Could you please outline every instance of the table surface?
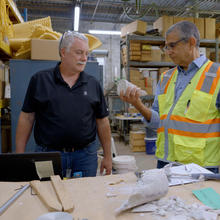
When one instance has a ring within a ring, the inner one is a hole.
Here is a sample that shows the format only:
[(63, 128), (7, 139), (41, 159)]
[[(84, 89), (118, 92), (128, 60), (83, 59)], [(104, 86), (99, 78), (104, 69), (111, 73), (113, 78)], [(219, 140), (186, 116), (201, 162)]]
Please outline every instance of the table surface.
[[(119, 207), (129, 196), (126, 190), (136, 184), (136, 176), (132, 173), (118, 175), (102, 176), (64, 180), (63, 182), (73, 200), (75, 208), (71, 214), (74, 218), (74, 220), (81, 220), (84, 218), (90, 220), (140, 220), (145, 219), (152, 220), (154, 219), (150, 213), (146, 213), (142, 214), (138, 213), (131, 213), (127, 211), (116, 217), (114, 214), (115, 209)], [(15, 219), (30, 220), (35, 220), (42, 215), (49, 212), (45, 205), (40, 200), (37, 195), (31, 195), (31, 188), (28, 188), (0, 217), (1, 220), (11, 220)], [(170, 187), (167, 195), (166, 196), (167, 198), (173, 195), (179, 196), (182, 199), (188, 204), (195, 203), (195, 202), (200, 203), (192, 194), (192, 190), (208, 187), (211, 187), (220, 193), (220, 182), (214, 181), (206, 181), (197, 183), (189, 184), (178, 186)], [(4, 204), (11, 196), (15, 194), (15, 190), (23, 185), (27, 184), (27, 182), (0, 182), (0, 206)], [(54, 194), (50, 180), (42, 183)], [(116, 196), (114, 197), (108, 197), (107, 195), (113, 192)]]

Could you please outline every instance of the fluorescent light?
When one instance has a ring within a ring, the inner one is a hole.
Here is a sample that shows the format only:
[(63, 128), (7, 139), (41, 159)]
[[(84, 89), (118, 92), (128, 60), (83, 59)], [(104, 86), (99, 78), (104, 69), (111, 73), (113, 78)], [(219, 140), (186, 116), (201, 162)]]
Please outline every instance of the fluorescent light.
[(80, 7), (79, 6), (75, 6), (74, 11), (74, 31), (78, 31), (79, 29), (79, 25), (80, 11)]
[(101, 30), (89, 30), (88, 32), (92, 34), (97, 34), (112, 35), (121, 35), (121, 31), (115, 31)]

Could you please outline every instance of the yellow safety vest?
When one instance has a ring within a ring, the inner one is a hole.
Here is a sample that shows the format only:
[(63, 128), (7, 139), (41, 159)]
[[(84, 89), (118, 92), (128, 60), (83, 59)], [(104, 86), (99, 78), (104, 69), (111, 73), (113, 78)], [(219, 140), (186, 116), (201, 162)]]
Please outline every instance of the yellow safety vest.
[(195, 163), (207, 167), (215, 167), (220, 165), (220, 113), (216, 106), (217, 95), (220, 89), (220, 65), (212, 62), (209, 59), (198, 71), (191, 80), (191, 83), (187, 85), (187, 86), (178, 100), (174, 102), (175, 88), (175, 83), (177, 78), (178, 72), (177, 68), (172, 69), (162, 74), (161, 79), (161, 93), (158, 97), (160, 121), (158, 132), (156, 156), (163, 161), (176, 161), (184, 164), (191, 163)]

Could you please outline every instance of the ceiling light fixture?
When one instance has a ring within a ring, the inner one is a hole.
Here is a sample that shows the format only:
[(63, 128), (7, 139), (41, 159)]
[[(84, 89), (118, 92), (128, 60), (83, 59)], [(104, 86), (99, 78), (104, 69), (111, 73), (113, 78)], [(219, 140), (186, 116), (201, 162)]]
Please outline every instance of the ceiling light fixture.
[(121, 35), (121, 31), (117, 31), (103, 30), (89, 30), (88, 32), (92, 34), (96, 34), (107, 35)]
[(79, 5), (75, 5), (74, 12), (74, 31), (77, 31), (77, 33), (79, 29), (79, 25), (80, 13), (80, 6)]

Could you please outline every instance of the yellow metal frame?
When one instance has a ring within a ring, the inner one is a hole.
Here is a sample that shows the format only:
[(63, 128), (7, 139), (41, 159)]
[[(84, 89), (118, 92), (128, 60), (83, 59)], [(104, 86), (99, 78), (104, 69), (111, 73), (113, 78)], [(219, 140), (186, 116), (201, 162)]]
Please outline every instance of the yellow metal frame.
[(19, 23), (25, 22), (24, 21), (18, 9), (17, 8), (17, 7), (13, 0), (4, 0), (6, 1), (6, 5), (8, 5), (10, 10), (18, 22)]

